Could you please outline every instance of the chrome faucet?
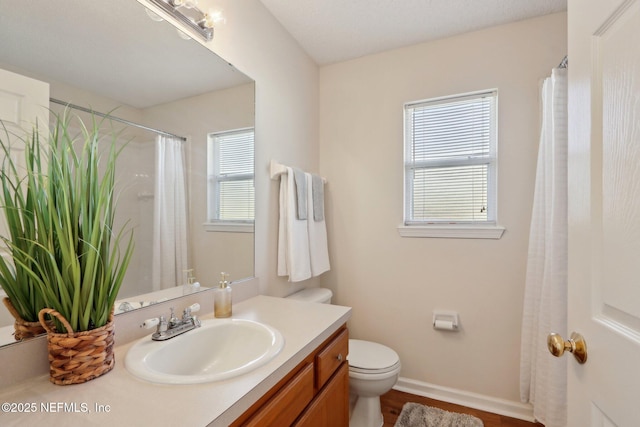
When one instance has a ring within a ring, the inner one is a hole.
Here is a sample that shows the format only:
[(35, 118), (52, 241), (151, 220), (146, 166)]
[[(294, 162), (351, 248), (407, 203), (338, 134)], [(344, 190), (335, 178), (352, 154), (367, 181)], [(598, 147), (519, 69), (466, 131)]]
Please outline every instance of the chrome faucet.
[(152, 333), (152, 340), (161, 341), (167, 340), (186, 332), (201, 326), (201, 322), (196, 316), (192, 315), (193, 312), (197, 312), (200, 308), (199, 304), (196, 303), (184, 309), (182, 318), (175, 317), (174, 309), (172, 306), (170, 317), (168, 320), (163, 315), (159, 317), (145, 320), (140, 326), (146, 328), (157, 326), (156, 332)]

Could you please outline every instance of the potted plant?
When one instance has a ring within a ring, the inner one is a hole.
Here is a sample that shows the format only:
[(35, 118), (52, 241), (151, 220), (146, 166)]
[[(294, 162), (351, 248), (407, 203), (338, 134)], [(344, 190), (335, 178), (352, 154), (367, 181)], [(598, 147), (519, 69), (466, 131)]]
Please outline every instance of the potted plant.
[[(121, 150), (116, 146), (117, 134), (112, 133), (107, 140), (99, 134), (104, 122), (93, 118), (89, 127), (78, 118), (80, 133), (74, 136), (70, 127), (71, 117), (66, 109), (61, 116), (56, 115), (52, 129), (44, 138), (37, 127), (24, 142), (25, 169), (18, 168), (9, 155), (8, 143), (0, 140), (6, 157), (0, 177), (2, 205), (10, 234), (2, 237), (12, 257), (13, 266), (0, 259), (0, 283), (15, 306), (24, 306), (38, 313), (39, 320), (47, 332), (51, 370), (51, 381), (57, 384), (69, 384), (88, 381), (113, 369), (113, 307), (133, 250), (133, 234), (114, 230), (115, 186), (116, 160)], [(75, 354), (86, 358), (81, 362), (72, 360)], [(54, 325), (46, 322), (47, 315), (52, 318)]]

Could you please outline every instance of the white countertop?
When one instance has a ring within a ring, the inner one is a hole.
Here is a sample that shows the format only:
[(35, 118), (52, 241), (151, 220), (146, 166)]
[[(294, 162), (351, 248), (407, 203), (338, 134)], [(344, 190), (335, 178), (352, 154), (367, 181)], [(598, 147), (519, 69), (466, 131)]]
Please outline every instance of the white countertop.
[(21, 427), (51, 425), (78, 426), (191, 426), (227, 426), (247, 409), (319, 345), (349, 319), (351, 308), (332, 305), (312, 303), (274, 297), (258, 296), (233, 305), (233, 317), (258, 321), (278, 329), (285, 338), (284, 349), (271, 362), (251, 372), (229, 380), (195, 385), (168, 385), (151, 383), (136, 378), (125, 369), (124, 357), (132, 343), (115, 347), (116, 365), (112, 371), (103, 376), (83, 384), (61, 386), (50, 383), (47, 374), (0, 390), (0, 425)]

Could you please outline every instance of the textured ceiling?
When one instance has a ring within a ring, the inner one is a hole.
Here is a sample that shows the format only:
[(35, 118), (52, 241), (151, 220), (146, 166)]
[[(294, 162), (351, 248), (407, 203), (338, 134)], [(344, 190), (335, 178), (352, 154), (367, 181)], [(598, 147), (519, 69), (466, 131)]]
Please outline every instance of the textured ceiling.
[(567, 10), (567, 0), (260, 0), (318, 64), (323, 65), (346, 60), (370, 54), (497, 25)]

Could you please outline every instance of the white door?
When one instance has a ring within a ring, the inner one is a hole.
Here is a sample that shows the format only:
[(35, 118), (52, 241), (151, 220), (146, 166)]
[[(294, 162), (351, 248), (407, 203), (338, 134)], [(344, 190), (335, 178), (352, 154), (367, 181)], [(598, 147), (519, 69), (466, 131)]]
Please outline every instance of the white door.
[[(49, 84), (44, 82), (23, 76), (15, 73), (0, 69), (0, 140), (4, 144), (11, 144), (11, 157), (17, 165), (24, 165), (24, 148), (23, 139), (28, 136), (37, 121), (41, 130), (47, 130), (49, 126)], [(6, 226), (3, 213), (0, 217), (0, 235), (6, 236)], [(6, 253), (4, 245), (0, 245), (0, 255), (5, 257)], [(4, 158), (4, 150), (0, 149), (0, 163)]]
[(569, 0), (569, 116), (569, 330), (581, 333), (587, 341), (588, 360), (581, 366), (571, 357), (569, 364), (569, 399), (568, 414), (569, 426), (608, 426), (631, 427), (640, 426), (640, 0)]

